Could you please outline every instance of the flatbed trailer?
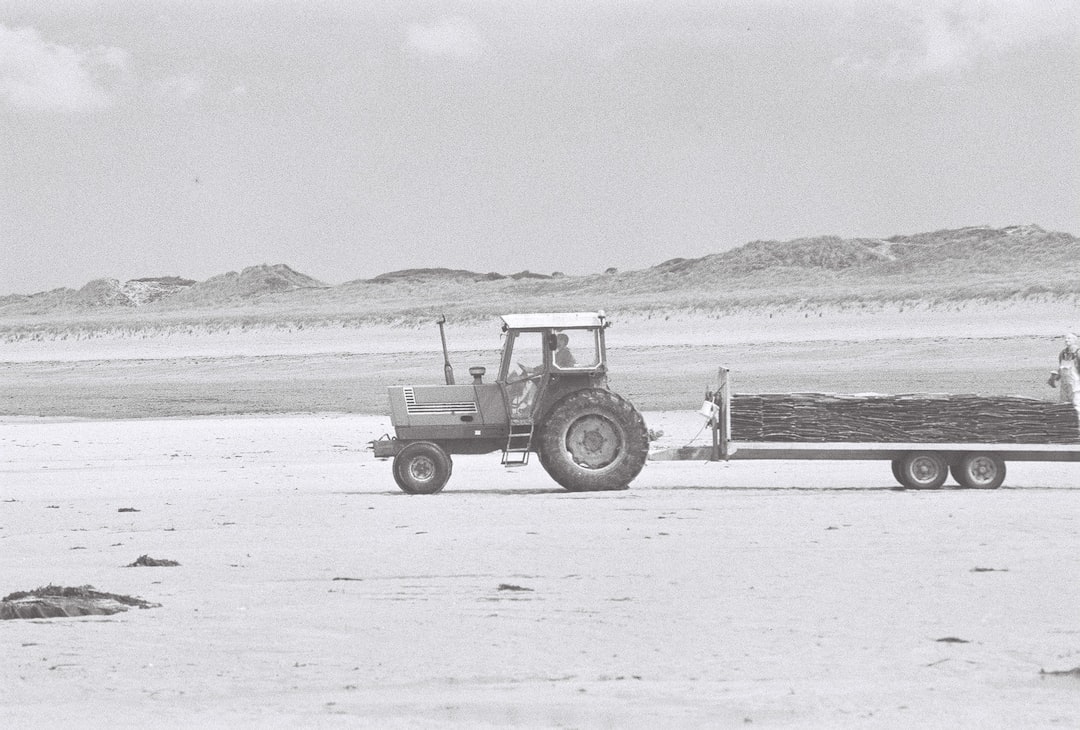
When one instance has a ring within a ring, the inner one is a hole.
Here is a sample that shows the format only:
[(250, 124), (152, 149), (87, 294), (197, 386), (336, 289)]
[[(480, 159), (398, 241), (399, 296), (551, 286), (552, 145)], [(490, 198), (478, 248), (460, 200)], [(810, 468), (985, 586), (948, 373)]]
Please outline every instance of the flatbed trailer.
[(942, 442), (912, 441), (905, 442), (753, 441), (738, 440), (732, 437), (731, 418), (732, 381), (729, 370), (720, 367), (720, 386), (707, 394), (701, 411), (711, 428), (712, 444), (705, 446), (690, 446), (653, 452), (648, 458), (653, 461), (804, 460), (877, 460), (890, 462), (893, 475), (902, 486), (914, 489), (936, 489), (942, 485), (950, 473), (962, 487), (992, 489), (1001, 486), (1005, 478), (1007, 461), (1053, 462), (1080, 462), (1080, 432), (1076, 443), (1058, 444)]

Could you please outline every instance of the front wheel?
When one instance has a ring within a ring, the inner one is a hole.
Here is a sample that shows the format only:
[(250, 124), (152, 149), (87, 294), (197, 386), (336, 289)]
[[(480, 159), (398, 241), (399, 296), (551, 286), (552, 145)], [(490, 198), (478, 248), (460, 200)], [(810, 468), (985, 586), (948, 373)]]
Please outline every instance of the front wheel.
[(951, 467), (953, 477), (963, 487), (971, 489), (995, 489), (1001, 486), (1005, 478), (1006, 472), (1005, 462), (998, 456), (994, 454), (977, 453), (966, 455)]
[(538, 446), (541, 464), (554, 480), (569, 491), (601, 491), (626, 489), (643, 467), (648, 453), (648, 433), (643, 419), (633, 405), (616, 394), (602, 389), (583, 389), (569, 394), (553, 407), (540, 428)]
[(949, 471), (947, 462), (941, 454), (934, 452), (915, 452), (909, 454), (899, 461), (898, 478), (905, 487), (912, 489), (939, 489), (944, 482)]
[(435, 443), (421, 441), (408, 444), (395, 456), (393, 463), (394, 478), (401, 490), (409, 494), (435, 494), (443, 489), (452, 472), (452, 461), (448, 453)]

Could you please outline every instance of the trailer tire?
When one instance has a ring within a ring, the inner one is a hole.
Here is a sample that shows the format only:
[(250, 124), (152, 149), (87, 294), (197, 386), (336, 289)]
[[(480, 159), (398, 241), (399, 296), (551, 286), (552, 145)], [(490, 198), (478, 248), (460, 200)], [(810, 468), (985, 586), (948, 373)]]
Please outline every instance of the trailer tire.
[(912, 452), (899, 461), (899, 479), (904, 486), (911, 489), (939, 489), (949, 474), (948, 463), (942, 455), (936, 452)]
[(954, 478), (962, 487), (972, 489), (995, 489), (1001, 486), (1006, 476), (1006, 466), (1004, 460), (995, 454), (989, 453), (974, 453), (964, 455), (959, 461), (951, 466), (951, 471)]
[(891, 460), (891, 468), (892, 474), (898, 483), (902, 485), (906, 486), (904, 481), (902, 477), (901, 464), (901, 460)]
[(434, 494), (440, 492), (448, 481), (452, 471), (452, 461), (448, 453), (435, 443), (425, 441), (411, 442), (400, 450), (394, 458), (393, 465), (393, 475), (400, 489), (408, 494)]
[(644, 466), (648, 453), (648, 433), (643, 419), (633, 405), (615, 393), (601, 389), (583, 389), (571, 393), (555, 404), (539, 429), (538, 453), (542, 466), (555, 481), (570, 492), (625, 490)]

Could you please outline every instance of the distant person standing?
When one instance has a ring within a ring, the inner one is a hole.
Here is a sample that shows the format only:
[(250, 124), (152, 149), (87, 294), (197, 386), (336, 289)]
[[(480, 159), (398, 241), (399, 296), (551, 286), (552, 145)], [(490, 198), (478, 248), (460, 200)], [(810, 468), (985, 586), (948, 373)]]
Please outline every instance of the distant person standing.
[(1048, 382), (1050, 386), (1059, 388), (1059, 401), (1063, 403), (1070, 403), (1080, 407), (1080, 350), (1078, 350), (1078, 339), (1076, 334), (1070, 333), (1065, 336), (1065, 347), (1060, 353), (1058, 359), (1058, 369), (1052, 373)]

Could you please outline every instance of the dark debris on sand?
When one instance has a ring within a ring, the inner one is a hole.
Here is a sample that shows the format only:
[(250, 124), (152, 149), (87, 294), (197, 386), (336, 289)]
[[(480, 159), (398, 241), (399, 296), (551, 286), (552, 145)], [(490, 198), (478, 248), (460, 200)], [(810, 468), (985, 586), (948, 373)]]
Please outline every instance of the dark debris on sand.
[(1044, 669), (1040, 669), (1040, 675), (1045, 676), (1065, 676), (1080, 677), (1080, 667), (1076, 667), (1068, 670), (1052, 670), (1048, 671)]
[(161, 606), (135, 597), (97, 591), (90, 585), (75, 587), (50, 585), (29, 591), (19, 591), (12, 593), (0, 600), (0, 620), (53, 618), (95, 615), (109, 615), (125, 611), (132, 607), (144, 609)]
[(160, 559), (152, 558), (145, 554), (138, 558), (132, 563), (124, 567), (172, 567), (181, 565), (177, 561), (166, 559)]

